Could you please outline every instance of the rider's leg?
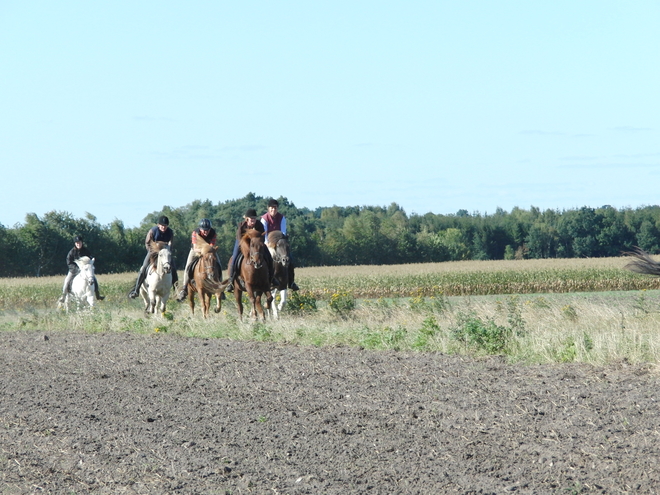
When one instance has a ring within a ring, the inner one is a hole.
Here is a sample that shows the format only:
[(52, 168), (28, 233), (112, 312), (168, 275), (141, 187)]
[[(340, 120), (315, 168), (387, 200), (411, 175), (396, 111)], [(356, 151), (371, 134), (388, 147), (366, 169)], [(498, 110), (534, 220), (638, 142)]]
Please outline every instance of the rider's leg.
[(177, 287), (178, 279), (178, 274), (176, 264), (174, 257), (172, 257), (172, 288), (176, 288)]
[(264, 258), (267, 264), (268, 269), (269, 273), (269, 279), (272, 286), (279, 286), (279, 281), (275, 278), (274, 273), (274, 262), (270, 250), (265, 246), (264, 253)]
[(64, 299), (67, 293), (70, 292), (71, 288), (72, 281), (76, 274), (73, 270), (69, 270), (69, 271), (66, 276), (63, 285), (62, 294), (59, 299), (59, 302), (64, 302)]
[(190, 278), (189, 273), (189, 269), (192, 262), (194, 258), (194, 250), (190, 249), (187, 259), (185, 269), (184, 267), (183, 281), (182, 286), (177, 296), (177, 301), (182, 302), (186, 297), (188, 293), (188, 285)]
[(99, 286), (96, 277), (94, 277), (95, 291), (95, 295), (97, 300), (104, 300), (105, 298), (105, 296), (101, 296), (99, 290)]
[(139, 294), (140, 287), (144, 281), (146, 277), (147, 272), (147, 268), (149, 264), (151, 254), (148, 252), (145, 258), (142, 266), (138, 274), (135, 286), (129, 294), (129, 298), (133, 299), (137, 297)]
[(236, 274), (239, 269), (235, 266), (238, 260), (239, 243), (238, 238), (235, 243), (232, 255), (230, 262), (228, 266), (228, 273), (229, 285), (227, 288), (227, 292), (233, 292), (234, 288), (233, 282)]
[(295, 282), (294, 261), (292, 256), (290, 253), (289, 260), (288, 275), (289, 279), (288, 282), (288, 286), (291, 290), (296, 291), (300, 290), (299, 289), (299, 288)]

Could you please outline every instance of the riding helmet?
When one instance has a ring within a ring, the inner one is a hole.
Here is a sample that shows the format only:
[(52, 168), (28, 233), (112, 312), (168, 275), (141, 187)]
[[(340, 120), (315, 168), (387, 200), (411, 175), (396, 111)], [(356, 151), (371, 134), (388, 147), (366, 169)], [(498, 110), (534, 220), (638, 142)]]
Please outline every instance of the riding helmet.
[(73, 243), (79, 242), (83, 242), (83, 237), (80, 235), (76, 235), (73, 240), (75, 242)]
[(248, 208), (245, 213), (245, 218), (256, 218), (257, 216), (256, 210), (253, 208)]
[(212, 225), (211, 226), (211, 221), (207, 218), (203, 218), (199, 223), (199, 228), (205, 230), (210, 230)]
[(160, 225), (169, 226), (169, 221), (168, 217), (163, 215), (159, 218), (157, 223)]

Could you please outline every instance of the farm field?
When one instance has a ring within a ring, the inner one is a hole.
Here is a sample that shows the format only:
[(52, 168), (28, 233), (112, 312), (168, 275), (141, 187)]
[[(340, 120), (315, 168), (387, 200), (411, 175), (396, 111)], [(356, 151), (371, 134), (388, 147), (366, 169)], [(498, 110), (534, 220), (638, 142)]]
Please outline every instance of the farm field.
[[(126, 298), (133, 274), (99, 275), (102, 291), (108, 296), (93, 312), (65, 313), (53, 309), (63, 279), (0, 279), (0, 493), (219, 493), (358, 494), (427, 493), (659, 493), (660, 421), (657, 411), (660, 292), (652, 287), (656, 280), (623, 272), (621, 258), (579, 265), (494, 263), (298, 269), (298, 282), (304, 289), (278, 321), (239, 323), (231, 300), (224, 303), (222, 312), (204, 321), (184, 304), (172, 303), (164, 317), (145, 317), (139, 303)], [(584, 279), (639, 284), (639, 289), (590, 292), (530, 292), (495, 294), (473, 285), (485, 273), (499, 273), (500, 288), (512, 280), (543, 280), (551, 287), (572, 272)], [(449, 272), (468, 295), (445, 295), (441, 278)], [(526, 279), (519, 272), (537, 272)]]

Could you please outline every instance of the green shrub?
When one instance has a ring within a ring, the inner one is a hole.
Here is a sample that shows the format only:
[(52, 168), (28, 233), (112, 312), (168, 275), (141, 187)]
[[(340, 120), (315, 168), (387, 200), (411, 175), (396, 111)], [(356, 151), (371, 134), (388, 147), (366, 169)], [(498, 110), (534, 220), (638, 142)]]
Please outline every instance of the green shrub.
[(301, 315), (316, 312), (317, 310), (317, 303), (316, 299), (312, 293), (302, 293), (299, 291), (290, 291), (286, 306), (287, 311), (294, 314)]
[(511, 339), (511, 329), (498, 325), (491, 319), (482, 320), (472, 312), (467, 314), (463, 313), (459, 313), (457, 320), (457, 325), (451, 329), (451, 336), (455, 339), (470, 347), (483, 351), (489, 354), (494, 354), (506, 351)]
[(336, 313), (340, 315), (344, 316), (351, 312), (356, 307), (356, 303), (353, 294), (345, 291), (340, 291), (332, 294), (328, 303), (330, 308)]

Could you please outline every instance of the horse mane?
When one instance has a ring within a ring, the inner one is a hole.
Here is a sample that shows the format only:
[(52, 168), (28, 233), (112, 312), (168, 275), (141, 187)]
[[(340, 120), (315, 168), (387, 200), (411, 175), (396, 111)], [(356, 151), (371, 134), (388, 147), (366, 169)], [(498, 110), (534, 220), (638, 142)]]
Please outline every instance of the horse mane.
[(215, 253), (219, 246), (214, 246), (209, 244), (202, 236), (197, 236), (196, 242), (197, 248), (201, 254), (203, 256), (209, 253)]
[(86, 265), (90, 263), (91, 259), (87, 256), (83, 256), (79, 258), (78, 257), (78, 261), (83, 265)]
[(159, 241), (150, 241), (149, 246), (149, 252), (153, 254), (153, 253), (157, 253), (161, 251), (163, 249), (169, 249), (169, 245), (165, 242)]
[(249, 256), (249, 250), (252, 239), (261, 238), (262, 234), (258, 231), (254, 229), (248, 229), (242, 237), (240, 241), (240, 249), (244, 256)]
[(270, 247), (274, 248), (280, 240), (286, 238), (286, 236), (280, 230), (277, 230), (269, 232), (267, 241), (267, 245)]

